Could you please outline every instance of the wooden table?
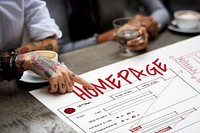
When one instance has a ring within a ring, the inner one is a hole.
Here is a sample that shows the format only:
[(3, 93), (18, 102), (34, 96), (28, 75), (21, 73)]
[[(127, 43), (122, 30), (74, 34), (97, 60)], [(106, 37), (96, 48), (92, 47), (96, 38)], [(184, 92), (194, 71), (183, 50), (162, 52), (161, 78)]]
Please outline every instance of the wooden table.
[[(55, 133), (74, 133), (75, 131), (65, 123), (58, 117), (41, 103), (28, 92), (31, 90), (37, 89), (48, 86), (48, 83), (34, 84), (26, 83), (14, 80), (10, 82), (4, 81), (0, 82), (0, 125), (1, 133)], [(59, 56), (59, 60), (64, 63), (73, 71), (78, 74), (80, 74), (105, 66), (125, 59), (129, 57), (124, 57), (120, 56), (118, 47), (117, 43), (113, 41), (114, 42), (108, 42), (94, 46), (63, 54)], [(188, 34), (190, 35), (182, 34), (177, 34), (167, 30), (162, 32), (157, 39), (153, 40), (149, 43), (148, 48), (144, 51), (140, 53), (135, 53), (134, 57), (135, 56), (160, 48), (164, 47), (183, 40), (196, 36), (196, 34)]]

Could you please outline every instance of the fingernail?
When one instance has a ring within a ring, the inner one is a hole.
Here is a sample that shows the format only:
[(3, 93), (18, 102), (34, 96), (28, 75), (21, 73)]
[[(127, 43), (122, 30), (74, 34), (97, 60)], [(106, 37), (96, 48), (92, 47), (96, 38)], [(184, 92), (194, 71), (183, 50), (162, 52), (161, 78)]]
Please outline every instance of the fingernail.
[(90, 85), (89, 89), (94, 89), (96, 88), (92, 85)]
[(70, 93), (73, 91), (73, 87), (70, 87), (68, 90), (69, 94)]
[(131, 42), (129, 41), (126, 43), (129, 45), (131, 45)]

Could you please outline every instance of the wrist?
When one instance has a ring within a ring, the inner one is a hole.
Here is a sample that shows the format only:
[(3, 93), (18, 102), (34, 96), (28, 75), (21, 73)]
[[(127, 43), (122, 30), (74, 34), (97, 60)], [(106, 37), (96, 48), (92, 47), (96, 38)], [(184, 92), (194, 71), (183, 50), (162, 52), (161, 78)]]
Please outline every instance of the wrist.
[(0, 72), (1, 76), (3, 76), (6, 80), (10, 81), (14, 79), (20, 79), (23, 73), (23, 71), (20, 72), (20, 73), (16, 70), (18, 70), (16, 66), (16, 57), (18, 56), (14, 55), (13, 56), (9, 56), (5, 57), (4, 56), (0, 56)]
[(99, 36), (96, 32), (93, 36), (94, 43), (97, 44), (99, 43), (99, 39), (98, 38)]
[(31, 68), (31, 54), (21, 54), (17, 56), (15, 62), (16, 67), (19, 71), (23, 71), (28, 70)]
[(106, 41), (107, 41), (104, 34), (99, 34), (95, 37), (97, 38), (97, 43), (102, 43)]

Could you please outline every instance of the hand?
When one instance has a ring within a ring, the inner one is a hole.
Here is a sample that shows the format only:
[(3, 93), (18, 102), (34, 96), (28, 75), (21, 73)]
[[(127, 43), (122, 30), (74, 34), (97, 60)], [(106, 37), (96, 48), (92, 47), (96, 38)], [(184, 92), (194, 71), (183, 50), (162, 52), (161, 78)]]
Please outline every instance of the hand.
[(129, 40), (127, 41), (127, 45), (126, 47), (132, 51), (140, 51), (146, 48), (148, 43), (148, 34), (146, 30), (146, 28), (145, 28), (138, 23), (138, 21), (135, 21), (134, 24), (126, 24), (121, 27), (117, 29), (117, 33), (119, 32), (124, 33), (122, 34), (129, 33), (125, 36), (127, 36), (127, 39), (124, 35), (124, 39)]
[(31, 70), (48, 80), (50, 82), (50, 86), (48, 90), (50, 94), (51, 93), (57, 93), (55, 92), (61, 93), (72, 92), (73, 90), (74, 81), (84, 86), (89, 89), (94, 89), (94, 87), (88, 82), (83, 79), (79, 76), (74, 73), (65, 66), (56, 62), (53, 61), (43, 56), (39, 55), (35, 53), (28, 53), (26, 54), (22, 54), (17, 56), (16, 61), (16, 67), (19, 69), (27, 70)]
[(130, 49), (132, 51), (140, 51), (146, 48), (148, 44), (148, 34), (145, 28), (144, 27), (140, 27), (138, 30), (139, 37), (138, 38), (134, 38), (134, 39), (128, 41), (127, 43), (128, 45), (127, 44), (128, 49)]
[[(145, 49), (147, 47), (149, 39), (152, 38), (156, 37), (157, 35), (158, 29), (158, 25), (154, 20), (152, 17), (137, 15), (129, 22), (129, 24), (137, 22), (140, 22), (141, 27), (137, 29), (138, 33), (140, 37), (132, 39), (127, 42), (128, 44), (127, 48), (133, 51), (139, 51)], [(134, 30), (136, 30), (135, 28)]]
[(133, 18), (134, 22), (136, 20), (141, 22), (141, 27), (142, 25), (145, 29), (146, 28), (147, 33), (149, 34), (149, 38), (153, 38), (157, 36), (158, 30), (158, 24), (157, 23), (152, 17), (148, 16), (137, 15)]

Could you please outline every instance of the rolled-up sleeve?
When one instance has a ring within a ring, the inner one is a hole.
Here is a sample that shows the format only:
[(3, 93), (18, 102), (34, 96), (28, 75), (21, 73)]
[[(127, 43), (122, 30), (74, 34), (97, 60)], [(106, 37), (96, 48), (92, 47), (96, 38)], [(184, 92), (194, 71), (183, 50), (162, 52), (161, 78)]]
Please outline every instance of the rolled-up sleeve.
[(31, 40), (40, 40), (46, 38), (50, 36), (55, 35), (59, 38), (62, 36), (62, 33), (59, 28), (56, 24), (54, 19), (51, 18), (45, 2), (40, 0), (25, 0), (25, 20), (26, 24), (29, 34)]

